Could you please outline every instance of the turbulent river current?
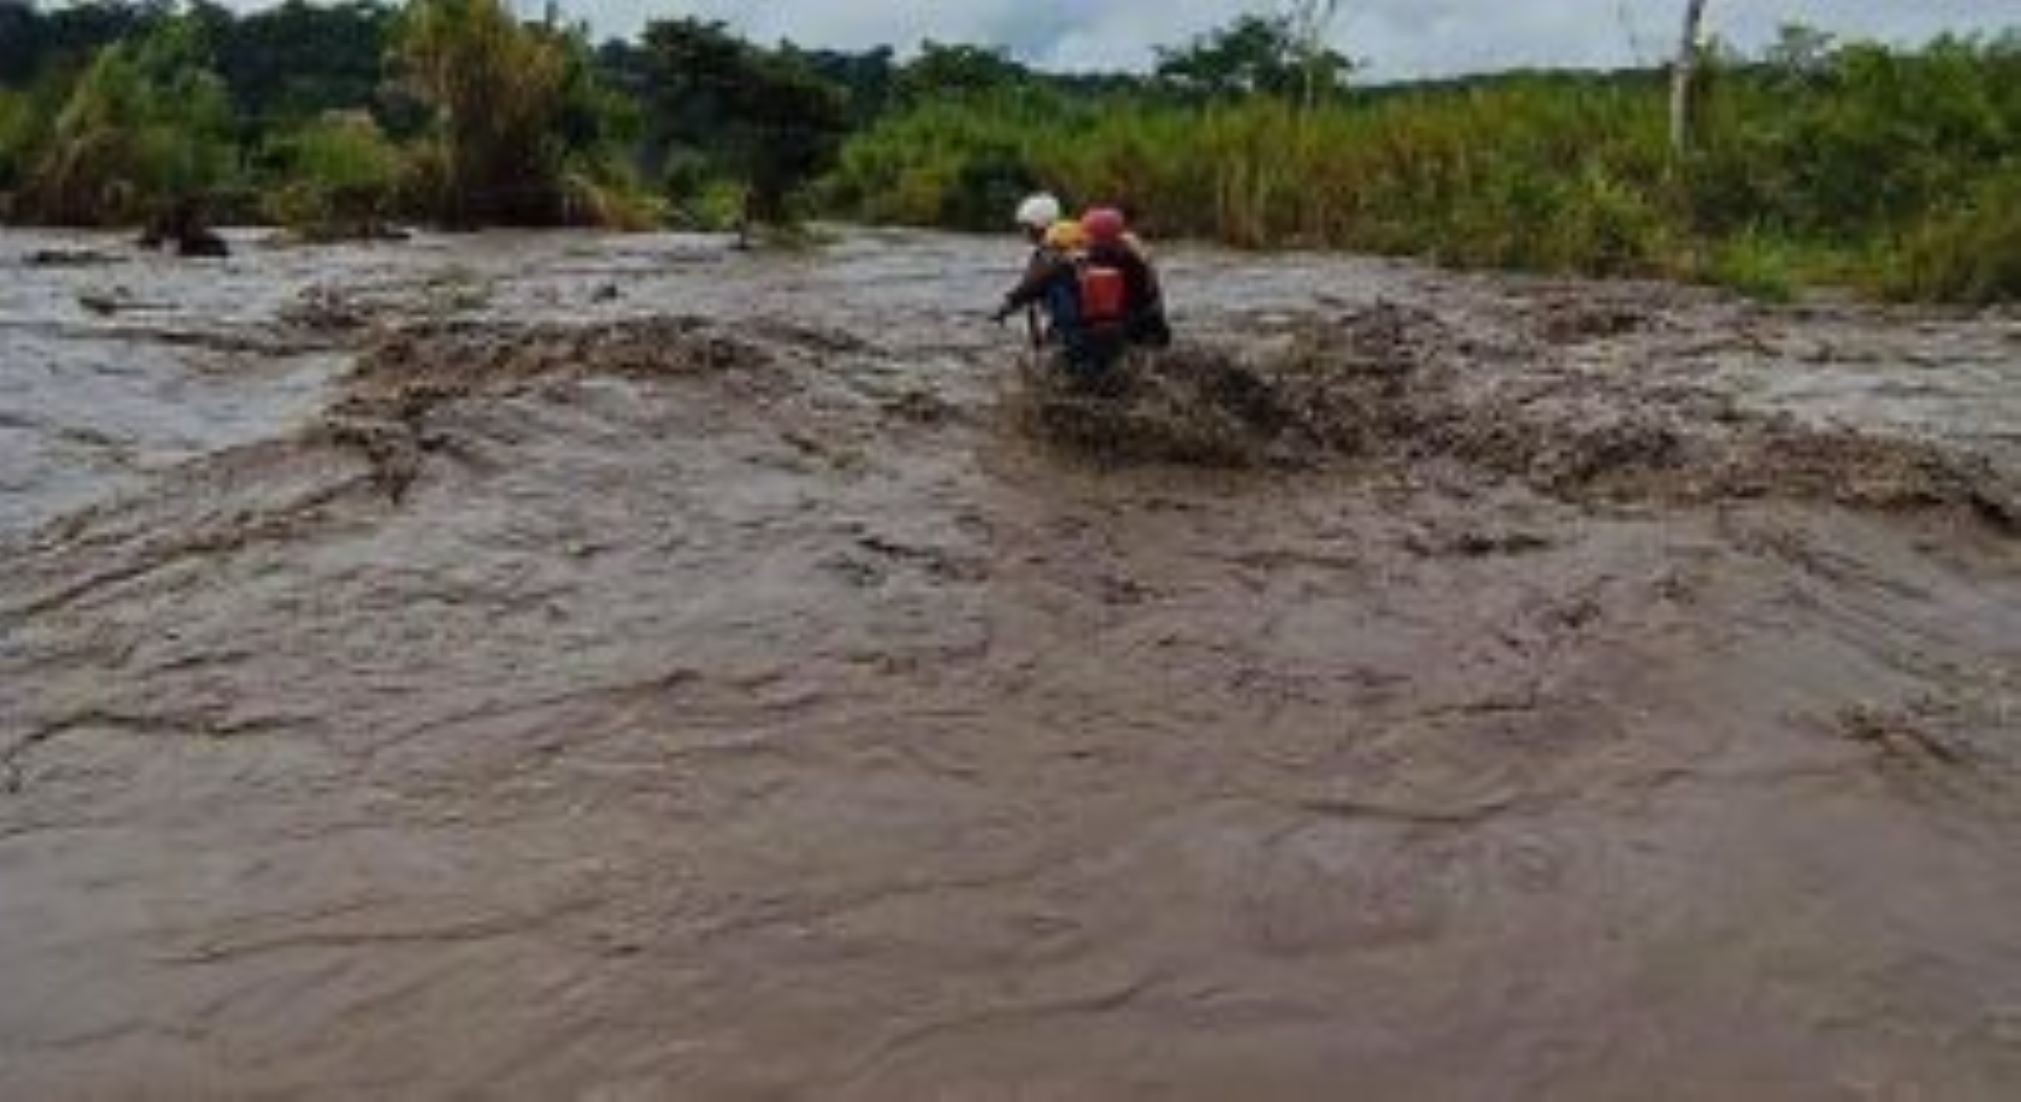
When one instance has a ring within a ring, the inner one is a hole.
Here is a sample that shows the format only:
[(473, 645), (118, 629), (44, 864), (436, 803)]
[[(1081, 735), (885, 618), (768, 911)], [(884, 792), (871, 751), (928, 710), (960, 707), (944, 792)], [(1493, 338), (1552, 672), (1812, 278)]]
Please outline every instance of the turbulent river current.
[(1388, 261), (1172, 250), (1164, 265), (1182, 346), (1095, 395), (1051, 381), (986, 314), (1022, 258), (1014, 241), (846, 230), (799, 254), (740, 253), (711, 238), (504, 234), (310, 250), (244, 239), (223, 263), (141, 257), (111, 238), (7, 233), (0, 252), (0, 1098), (437, 1097), (780, 1099), (2010, 1099), (2021, 1081), (2021, 319), (1819, 302), (1772, 309), (1676, 287), (1457, 276)]

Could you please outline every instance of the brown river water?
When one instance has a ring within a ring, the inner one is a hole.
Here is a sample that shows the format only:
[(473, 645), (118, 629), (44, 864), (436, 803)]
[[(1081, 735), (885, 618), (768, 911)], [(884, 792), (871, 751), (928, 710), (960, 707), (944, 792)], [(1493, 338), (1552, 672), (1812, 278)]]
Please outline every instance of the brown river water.
[(463, 1097), (626, 1099), (2009, 1099), (2021, 1093), (2021, 320), (1820, 303), (1772, 310), (1678, 287), (1455, 276), (1385, 261), (1172, 250), (1166, 267), (1186, 347), (1112, 397), (1068, 392), (1021, 365), (1021, 332), (982, 319), (1021, 256), (1009, 241), (851, 231), (806, 254), (739, 254), (705, 238), (490, 235), (338, 249), (243, 245), (224, 263), (142, 258), (111, 238), (7, 233), (0, 252), (0, 1098)]

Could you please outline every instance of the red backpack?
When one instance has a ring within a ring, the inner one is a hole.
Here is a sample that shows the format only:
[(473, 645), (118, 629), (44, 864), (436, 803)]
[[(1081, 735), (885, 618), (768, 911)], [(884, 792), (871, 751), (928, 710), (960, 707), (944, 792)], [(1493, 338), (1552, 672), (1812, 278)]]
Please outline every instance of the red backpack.
[(1127, 311), (1127, 283), (1123, 272), (1116, 267), (1089, 262), (1082, 265), (1079, 274), (1081, 318), (1084, 324), (1097, 325), (1123, 321)]

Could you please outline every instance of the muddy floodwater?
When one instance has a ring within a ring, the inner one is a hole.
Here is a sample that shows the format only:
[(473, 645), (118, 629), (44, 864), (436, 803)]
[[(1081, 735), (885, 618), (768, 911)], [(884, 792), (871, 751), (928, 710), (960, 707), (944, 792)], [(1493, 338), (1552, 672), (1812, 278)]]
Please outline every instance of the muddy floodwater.
[(1010, 241), (850, 231), (805, 254), (740, 254), (708, 238), (491, 235), (312, 250), (242, 241), (224, 263), (144, 258), (110, 237), (0, 235), (0, 1098), (403, 1097), (646, 1099), (2016, 1099), (2021, 1083), (2021, 320), (1835, 304), (1769, 309), (1679, 288), (1447, 275), (1393, 262), (1172, 250), (1166, 271), (1184, 347), (1108, 395), (1059, 389), (1021, 364), (1022, 332), (985, 319), (1020, 255)]

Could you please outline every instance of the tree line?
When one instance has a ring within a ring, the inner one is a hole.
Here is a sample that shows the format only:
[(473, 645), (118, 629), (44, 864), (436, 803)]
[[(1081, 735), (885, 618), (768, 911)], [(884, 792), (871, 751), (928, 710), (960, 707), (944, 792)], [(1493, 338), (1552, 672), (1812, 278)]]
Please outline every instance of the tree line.
[[(215, 221), (272, 220), (314, 235), (368, 235), (391, 223), (730, 227), (812, 215), (955, 228), (997, 228), (1020, 194), (1039, 188), (1133, 208), (1152, 232), (1200, 236), (1248, 247), (1338, 247), (1426, 256), (1444, 263), (1714, 280), (1774, 298), (1808, 282), (1850, 283), (1902, 297), (1980, 300), (2021, 297), (2021, 37), (1943, 38), (1916, 49), (1846, 41), (1794, 27), (1765, 52), (1745, 56), (1686, 27), (1688, 82), (1655, 65), (1611, 73), (1515, 73), (1388, 87), (1357, 85), (1353, 60), (1327, 46), (1335, 0), (1287, 0), (1160, 51), (1150, 72), (1065, 75), (1036, 71), (996, 49), (931, 41), (904, 59), (888, 49), (847, 52), (748, 42), (718, 22), (657, 20), (633, 38), (600, 41), (555, 15), (522, 21), (500, 0), (296, 0), (242, 15), (205, 0), (92, 0), (50, 8), (32, 0), (0, 0), (0, 216), (17, 221), (120, 226), (198, 208)], [(1673, 118), (1687, 105), (1695, 118), (1688, 146)]]
[(33, 0), (0, 0), (0, 191), (9, 219), (83, 225), (129, 224), (163, 208), (201, 203), (213, 218), (275, 220), (324, 233), (357, 233), (395, 218), (422, 218), (448, 225), (784, 222), (794, 217), (808, 184), (830, 169), (847, 137), (910, 107), (1018, 89), (1060, 98), (1135, 96), (1188, 100), (1341, 88), (1349, 66), (1336, 54), (1302, 49), (1290, 16), (1248, 16), (1186, 48), (1166, 51), (1157, 74), (1077, 77), (1040, 74), (993, 49), (931, 42), (903, 64), (889, 48), (852, 52), (754, 45), (715, 22), (676, 18), (652, 23), (636, 38), (593, 42), (586, 27), (549, 17), (521, 22), (501, 0), (347, 0), (329, 5), (295, 0), (243, 15), (207, 0), (95, 0), (47, 8)]

